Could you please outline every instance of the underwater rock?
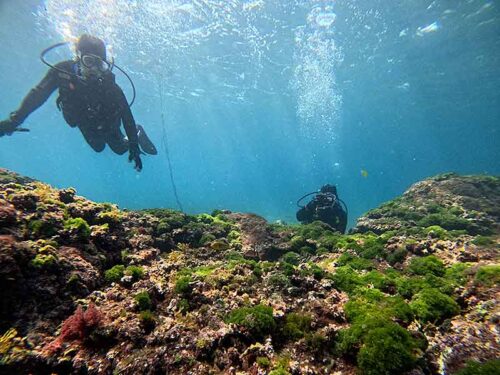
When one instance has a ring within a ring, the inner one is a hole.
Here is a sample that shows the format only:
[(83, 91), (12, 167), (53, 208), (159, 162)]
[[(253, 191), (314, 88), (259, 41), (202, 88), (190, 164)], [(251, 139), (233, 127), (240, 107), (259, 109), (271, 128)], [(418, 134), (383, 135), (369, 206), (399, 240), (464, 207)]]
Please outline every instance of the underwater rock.
[(500, 179), (492, 176), (461, 176), (454, 174), (447, 174), (434, 177), (417, 183), (411, 186), (402, 196), (384, 204), (380, 207), (370, 211), (364, 216), (358, 219), (358, 223), (353, 230), (354, 233), (365, 233), (369, 231), (379, 234), (393, 230), (401, 232), (416, 227), (424, 228), (435, 225), (439, 226), (446, 230), (464, 231), (471, 235), (483, 234), (488, 235), (500, 233)]
[(15, 184), (27, 184), (35, 181), (35, 180), (25, 176), (22, 176), (12, 171), (6, 169), (0, 168), (0, 184), (2, 185)]
[[(95, 203), (77, 195), (73, 189), (57, 190), (39, 182), (0, 169), (0, 373), (110, 373), (139, 374), (158, 373), (183, 374), (231, 373), (250, 374), (424, 374), (455, 373), (470, 360), (486, 361), (500, 356), (498, 326), (500, 319), (499, 211), (500, 189), (497, 177), (445, 175), (418, 182), (400, 197), (373, 210), (360, 219), (352, 234), (342, 235), (320, 222), (304, 225), (269, 224), (257, 215), (221, 211), (193, 216), (170, 210), (122, 211), (110, 203)], [(88, 311), (99, 310), (99, 325), (80, 331), (77, 317)], [(70, 321), (75, 332), (86, 333), (70, 340), (58, 340)], [(61, 346), (56, 350), (49, 350), (56, 341)]]
[(0, 199), (0, 228), (8, 227), (16, 223), (17, 219), (17, 213), (13, 205), (12, 205), (5, 201)]
[(14, 194), (10, 197), (10, 201), (17, 209), (26, 210), (35, 210), (37, 207), (38, 198), (36, 194), (30, 191), (24, 191), (19, 193)]
[(281, 256), (288, 251), (288, 250), (285, 244), (276, 234), (271, 231), (266, 220), (258, 215), (252, 214), (231, 213), (224, 216), (235, 222), (242, 232), (242, 251), (245, 257), (254, 259), (275, 261)]
[(72, 188), (67, 188), (69, 189), (64, 189), (59, 191), (58, 194), (60, 201), (66, 204), (71, 203), (74, 201), (76, 190)]

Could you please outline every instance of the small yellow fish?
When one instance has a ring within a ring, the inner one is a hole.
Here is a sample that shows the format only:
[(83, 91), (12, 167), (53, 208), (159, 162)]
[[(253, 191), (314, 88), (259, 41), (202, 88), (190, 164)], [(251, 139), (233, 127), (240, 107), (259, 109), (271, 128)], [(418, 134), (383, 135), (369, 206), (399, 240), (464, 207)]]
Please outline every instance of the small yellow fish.
[(368, 172), (364, 169), (363, 168), (360, 172), (362, 176), (366, 178), (367, 176), (368, 178)]

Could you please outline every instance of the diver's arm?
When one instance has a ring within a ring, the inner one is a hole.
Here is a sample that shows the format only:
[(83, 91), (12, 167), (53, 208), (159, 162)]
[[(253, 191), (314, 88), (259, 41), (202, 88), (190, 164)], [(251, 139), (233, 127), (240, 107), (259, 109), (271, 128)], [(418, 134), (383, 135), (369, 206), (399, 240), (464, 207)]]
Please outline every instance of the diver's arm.
[(138, 145), (138, 140), (136, 123), (123, 91), (117, 86), (117, 92), (118, 98), (120, 102), (121, 112), (121, 117), (126, 134), (130, 144)]
[(317, 194), (311, 201), (306, 204), (305, 209), (312, 212), (316, 210), (316, 209), (321, 203), (319, 198)]
[(50, 69), (43, 79), (29, 92), (23, 100), (19, 109), (11, 113), (10, 120), (14, 122), (18, 125), (22, 124), (28, 116), (42, 105), (58, 87), (57, 71), (53, 69)]
[(141, 152), (139, 148), (138, 142), (137, 127), (133, 116), (125, 96), (122, 90), (117, 85), (118, 97), (119, 102), (120, 100), (121, 114), (121, 119), (123, 123), (124, 128), (128, 138), (129, 148), (129, 162), (134, 161), (135, 165), (135, 169), (138, 171), (142, 171), (142, 162), (140, 156)]

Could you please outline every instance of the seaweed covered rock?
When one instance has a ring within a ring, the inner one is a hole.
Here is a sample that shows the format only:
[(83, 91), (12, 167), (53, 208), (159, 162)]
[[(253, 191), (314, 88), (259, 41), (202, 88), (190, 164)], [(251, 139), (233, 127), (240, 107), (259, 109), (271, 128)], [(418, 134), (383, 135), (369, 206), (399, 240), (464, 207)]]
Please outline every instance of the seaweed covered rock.
[(305, 225), (269, 224), (258, 215), (215, 211), (210, 214), (189, 215), (169, 209), (123, 211), (111, 203), (95, 203), (77, 195), (74, 189), (61, 190), (2, 170), (0, 186), (0, 373), (175, 374), (239, 373), (250, 374), (436, 374), (496, 368), (499, 352), (499, 282), (498, 179), (491, 177), (439, 176), (416, 184), (401, 197), (365, 215), (351, 234), (341, 235), (320, 221)]
[[(120, 259), (121, 251), (129, 247), (129, 237), (122, 226), (112, 233), (107, 231), (108, 240), (92, 235), (101, 214), (109, 212), (108, 204), (99, 205), (76, 196), (73, 188), (59, 191), (39, 182), (2, 170), (2, 181), (8, 181), (0, 185), (0, 279), (2, 286), (0, 290), (0, 313), (1, 329), (5, 329), (14, 323), (21, 327), (29, 321), (39, 321), (48, 326), (55, 324), (73, 307), (75, 298), (86, 296), (102, 284), (102, 274), (106, 267)], [(94, 206), (94, 216), (87, 215), (84, 207)], [(86, 216), (91, 224), (86, 221), (82, 216)]]
[(380, 207), (370, 211), (363, 217), (359, 219), (354, 232), (371, 232), (379, 234), (392, 230), (404, 232), (413, 232), (417, 229), (438, 226), (448, 231), (462, 231), (471, 235), (489, 235), (500, 232), (500, 179), (492, 176), (461, 176), (454, 174), (444, 174), (419, 182), (410, 187), (402, 196), (384, 204)]
[(231, 213), (224, 216), (236, 224), (242, 234), (239, 239), (241, 243), (243, 254), (247, 257), (263, 260), (270, 260), (275, 261), (287, 251), (287, 247), (282, 238), (276, 233), (272, 231), (265, 219), (254, 214), (249, 214)]
[(0, 168), (0, 184), (5, 185), (12, 183), (13, 184), (26, 184), (32, 182), (36, 181), (28, 177), (19, 175), (19, 174), (13, 172), (2, 168)]

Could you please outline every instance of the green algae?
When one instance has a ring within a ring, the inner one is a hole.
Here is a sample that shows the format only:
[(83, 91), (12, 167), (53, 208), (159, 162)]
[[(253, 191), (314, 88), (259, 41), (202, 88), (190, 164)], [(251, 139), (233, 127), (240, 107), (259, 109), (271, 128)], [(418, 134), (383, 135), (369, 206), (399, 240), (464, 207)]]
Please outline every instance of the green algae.
[(105, 278), (108, 283), (115, 282), (119, 282), (125, 276), (131, 276), (133, 281), (136, 281), (144, 277), (144, 270), (142, 267), (133, 265), (126, 267), (122, 264), (118, 264), (109, 269), (105, 271)]
[(270, 372), (269, 371), (269, 375), (290, 375), (290, 372), (281, 367), (275, 369)]
[(275, 365), (273, 369), (269, 374), (270, 375), (290, 375), (290, 373), (288, 370), (290, 366), (290, 363), (291, 359), (290, 354), (286, 353), (284, 353), (279, 356)]
[(433, 255), (425, 257), (416, 257), (412, 259), (410, 264), (408, 268), (409, 273), (416, 275), (426, 276), (427, 275), (434, 275), (439, 277), (445, 275), (445, 267), (443, 263), (440, 259)]
[(456, 375), (491, 375), (500, 373), (500, 359), (492, 359), (482, 363), (474, 361), (469, 361), (465, 367), (456, 373)]
[(398, 263), (403, 263), (406, 258), (408, 254), (408, 252), (406, 248), (399, 248), (394, 251), (390, 253), (387, 255), (387, 259), (388, 263), (392, 266), (396, 265)]
[(125, 216), (123, 212), (116, 209), (113, 209), (109, 211), (100, 212), (97, 216), (96, 220), (98, 224), (108, 224), (108, 226), (115, 227), (121, 223)]
[(275, 289), (283, 289), (287, 288), (291, 286), (291, 283), (289, 277), (285, 274), (281, 272), (276, 272), (269, 276), (267, 280), (267, 284), (271, 287)]
[(213, 234), (209, 233), (204, 233), (201, 237), (198, 243), (199, 246), (203, 246), (208, 244), (213, 241), (217, 239), (216, 238)]
[(105, 271), (105, 277), (106, 281), (110, 283), (113, 282), (119, 282), (124, 275), (125, 266), (123, 265), (116, 265), (112, 267), (112, 268)]
[(444, 212), (430, 214), (424, 217), (418, 221), (417, 225), (421, 227), (425, 227), (438, 226), (446, 230), (464, 230), (469, 233), (473, 234), (477, 233), (480, 229), (468, 220), (455, 215), (449, 212), (443, 211)]
[(143, 278), (144, 276), (144, 269), (140, 266), (131, 265), (127, 267), (126, 267), (124, 271), (124, 275), (129, 276), (131, 276), (133, 281), (137, 281)]
[(387, 324), (386, 326), (372, 329), (366, 335), (363, 339), (363, 344), (357, 356), (357, 364), (362, 372), (367, 375), (400, 374), (413, 368), (416, 361), (414, 354), (415, 345), (411, 336), (405, 329), (395, 324)]
[(448, 231), (437, 225), (427, 227), (424, 229), (424, 233), (434, 238), (444, 239), (443, 240), (448, 238)]
[(335, 273), (334, 273), (328, 277), (333, 281), (334, 285), (337, 289), (341, 290), (347, 293), (352, 293), (357, 288), (364, 285), (362, 278), (354, 269), (349, 266), (343, 266), (336, 268)]
[(349, 266), (356, 270), (371, 270), (377, 267), (376, 266), (373, 261), (357, 256), (347, 252), (346, 252), (338, 258), (337, 263), (340, 266)]
[(301, 258), (297, 253), (293, 252), (287, 252), (281, 257), (281, 261), (285, 263), (287, 263), (291, 265), (295, 265), (295, 266), (299, 264), (301, 260)]
[(177, 279), (174, 286), (174, 292), (181, 295), (185, 295), (189, 293), (192, 289), (190, 283), (191, 285), (192, 280), (191, 275), (185, 275), (187, 276), (182, 276)]
[(472, 241), (472, 243), (478, 246), (489, 246), (495, 244), (495, 242), (492, 238), (487, 236), (483, 236), (479, 235)]
[(148, 292), (144, 291), (139, 293), (134, 296), (134, 299), (136, 302), (140, 311), (150, 310), (152, 306), (152, 302)]
[(305, 337), (305, 343), (309, 349), (313, 351), (314, 352), (320, 352), (322, 351), (330, 349), (325, 347), (328, 345), (328, 339), (323, 334), (315, 332), (316, 333), (306, 334)]
[(446, 295), (434, 288), (426, 288), (415, 295), (410, 303), (411, 308), (419, 319), (424, 323), (429, 322), (436, 323), (441, 322), (445, 319), (452, 317), (460, 312), (460, 307), (454, 300), (454, 299)]
[(233, 229), (234, 225), (234, 224), (224, 219), (224, 215), (218, 214), (214, 216), (207, 214), (200, 214), (195, 216), (196, 221), (200, 223), (209, 224), (217, 228), (217, 227), (227, 232), (231, 231)]
[(470, 264), (466, 263), (456, 262), (458, 263), (453, 264), (446, 268), (444, 278), (448, 282), (449, 282), (451, 287), (454, 288), (465, 285), (467, 281), (468, 277), (467, 275), (470, 268)]
[(175, 229), (181, 228), (191, 220), (194, 220), (192, 218), (182, 212), (168, 209), (148, 209), (140, 211), (153, 216), (160, 220), (156, 226), (155, 231), (157, 235), (160, 235), (168, 233)]
[(194, 275), (201, 277), (202, 279), (214, 273), (219, 267), (218, 265), (212, 265), (208, 266), (200, 266), (195, 269), (194, 270)]
[(266, 357), (257, 357), (256, 359), (256, 363), (261, 367), (265, 368), (269, 368), (271, 365), (271, 361)]
[(477, 271), (474, 280), (474, 282), (478, 285), (489, 287), (496, 286), (500, 285), (500, 265), (486, 265), (480, 267)]
[(69, 219), (64, 222), (64, 229), (75, 233), (75, 234), (78, 238), (83, 240), (88, 238), (89, 237), (91, 232), (89, 224), (82, 218), (78, 217), (77, 218), (73, 218)]
[(50, 237), (54, 236), (57, 232), (57, 228), (51, 223), (38, 219), (34, 219), (36, 220), (30, 220), (28, 224), (28, 228), (32, 235), (38, 237)]
[(319, 280), (323, 279), (326, 275), (326, 272), (319, 266), (313, 262), (310, 262), (303, 264), (303, 266), (300, 270), (299, 274), (303, 277), (312, 276), (314, 279)]
[(236, 309), (230, 312), (226, 319), (226, 323), (232, 323), (246, 328), (253, 334), (260, 338), (267, 334), (272, 333), (276, 326), (276, 323), (273, 316), (273, 309), (271, 307), (260, 304), (252, 307), (244, 307)]
[(180, 300), (178, 304), (178, 310), (183, 314), (184, 314), (189, 311), (190, 311), (191, 307), (189, 302), (190, 301), (184, 298)]
[(31, 261), (31, 265), (37, 268), (49, 268), (55, 266), (57, 263), (57, 259), (54, 255), (50, 254), (37, 254), (33, 260)]
[(413, 353), (423, 344), (415, 341), (407, 331), (399, 325), (387, 319), (386, 317), (374, 314), (370, 314), (356, 319), (348, 329), (339, 331), (336, 344), (336, 352), (349, 356), (355, 357), (361, 371), (368, 374), (379, 375), (391, 373), (402, 373), (412, 368), (416, 362), (416, 358)]
[(286, 315), (285, 319), (285, 323), (282, 329), (282, 333), (285, 338), (289, 340), (295, 341), (302, 338), (311, 331), (311, 327), (312, 319), (311, 315), (305, 314), (295, 313), (291, 313)]
[(362, 276), (363, 283), (368, 286), (373, 287), (382, 291), (386, 293), (391, 292), (395, 287), (395, 280), (384, 273), (376, 270), (371, 270), (373, 271), (368, 272)]
[(358, 289), (353, 297), (345, 304), (345, 311), (347, 318), (351, 321), (363, 320), (368, 316), (375, 314), (389, 320), (395, 319), (400, 322), (409, 323), (413, 320), (413, 313), (410, 307), (401, 296), (391, 296), (386, 294), (375, 288), (368, 288), (364, 287)]

